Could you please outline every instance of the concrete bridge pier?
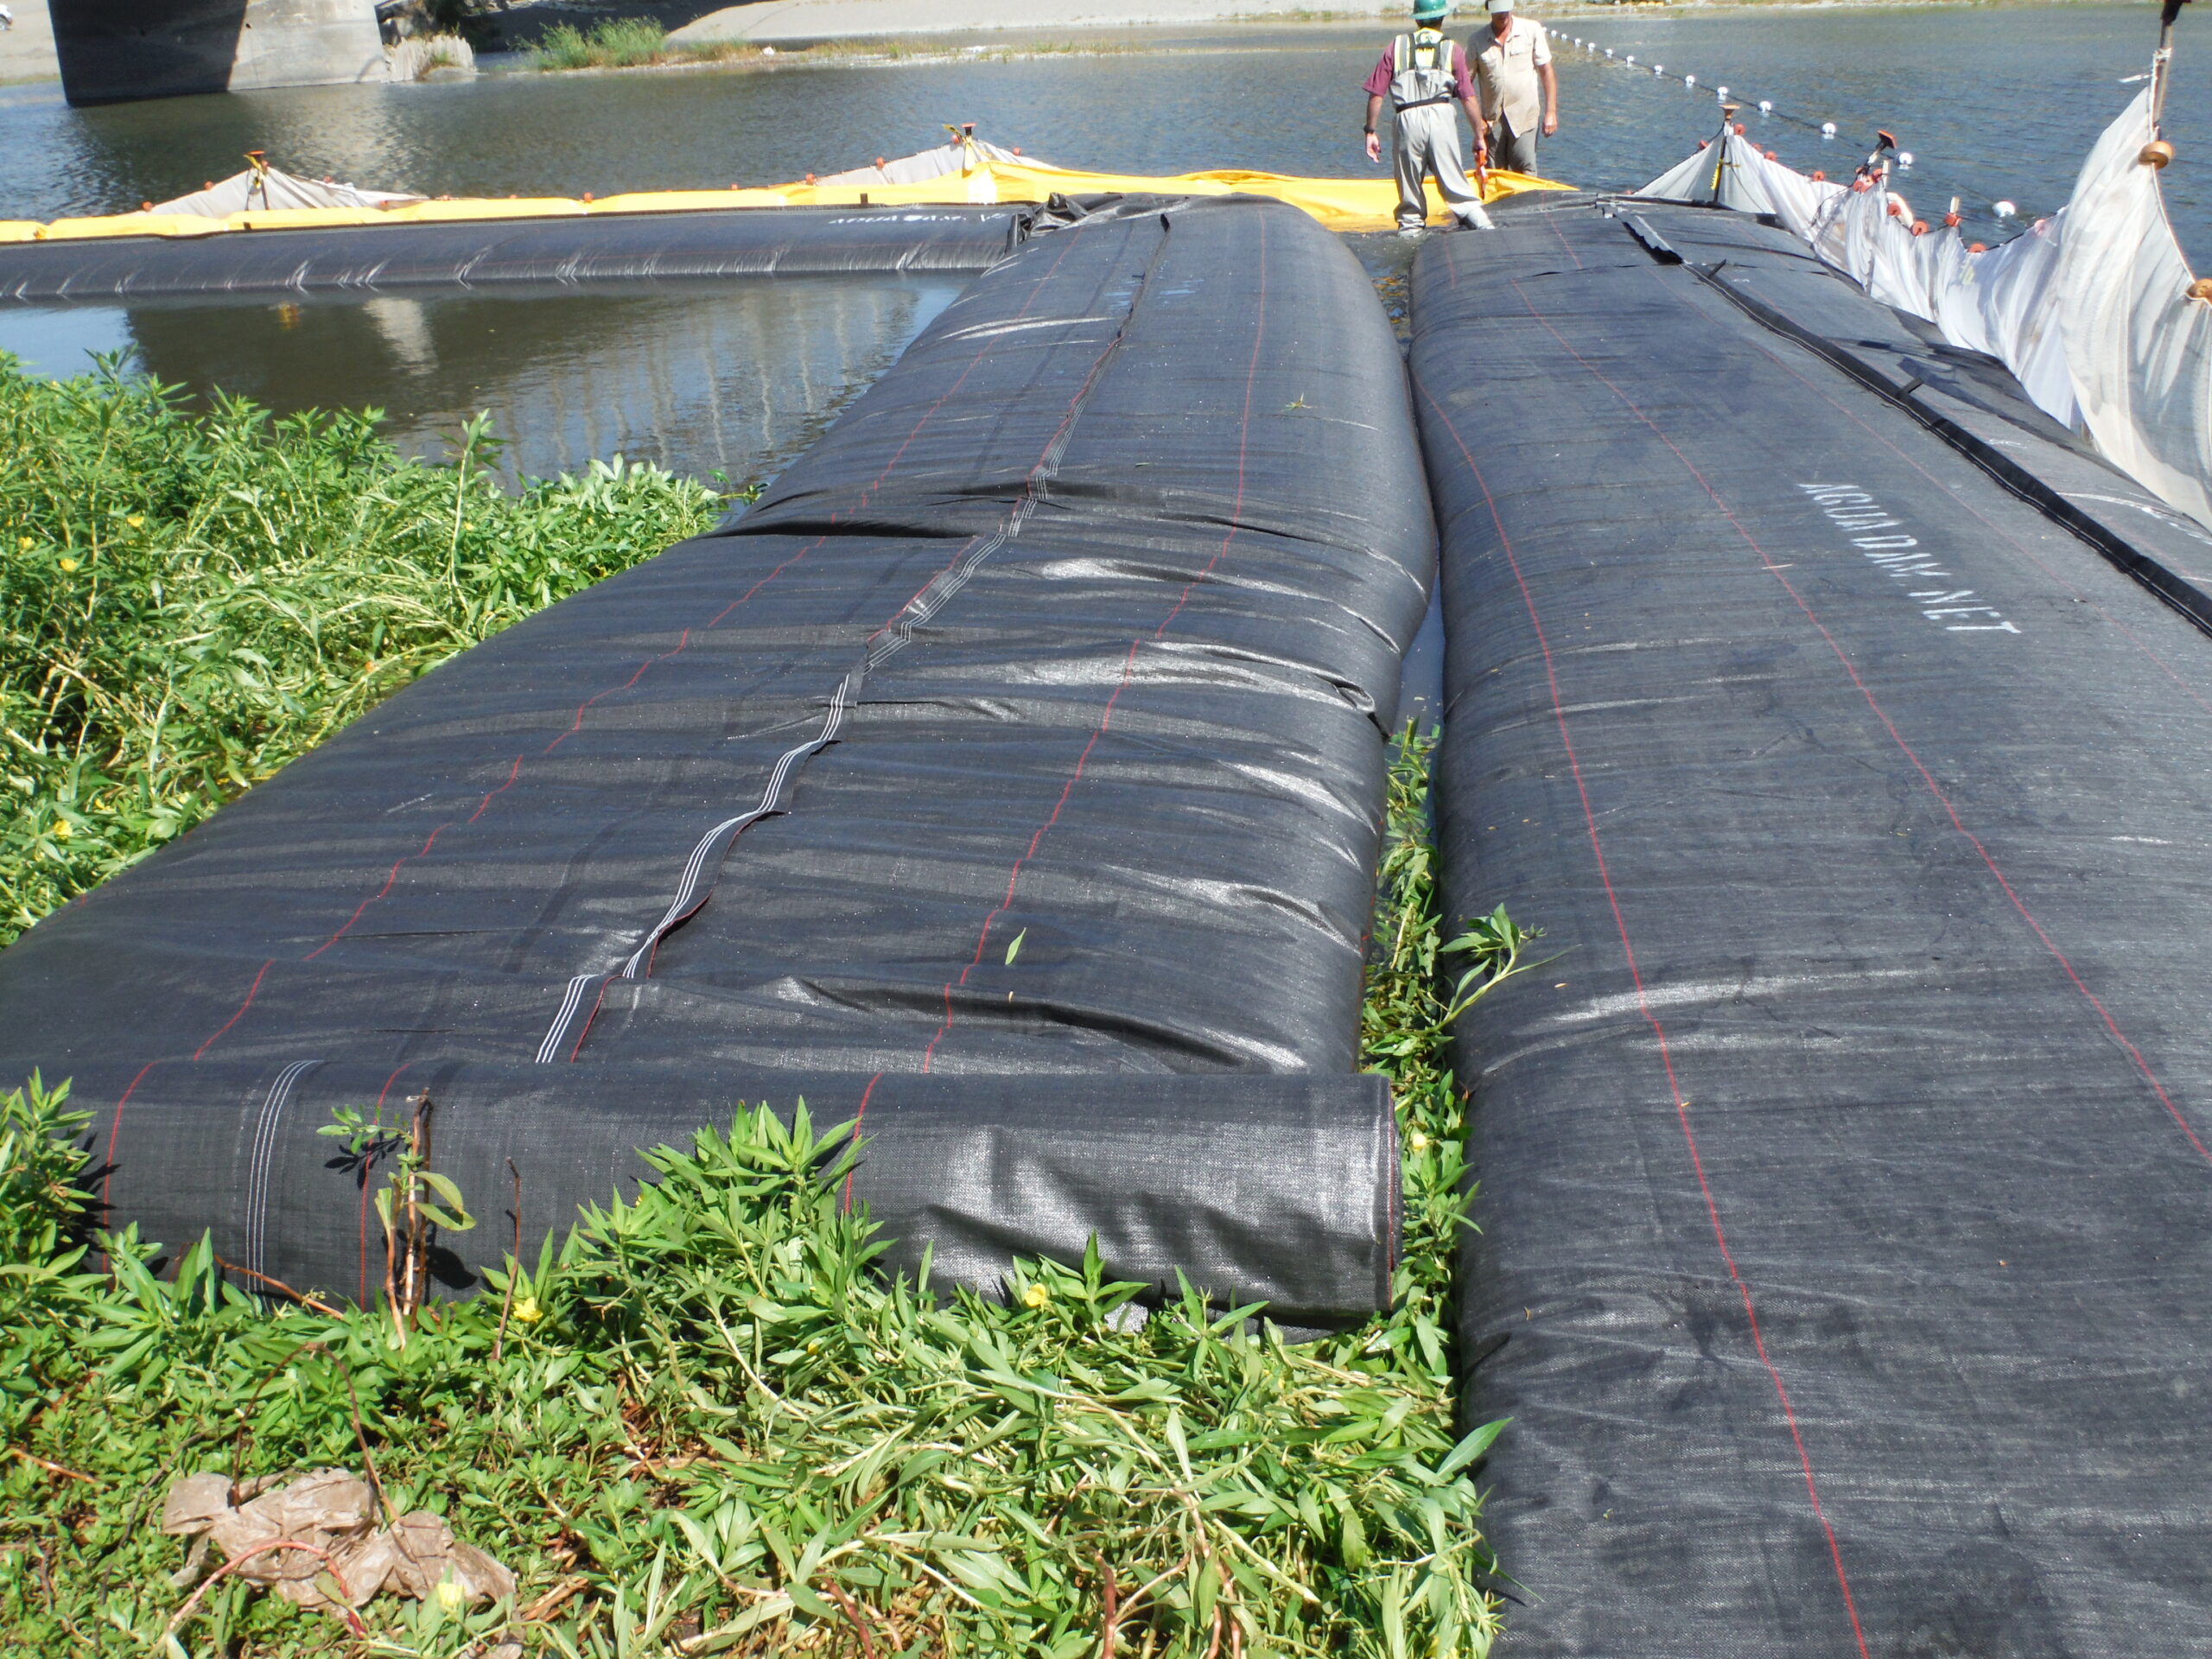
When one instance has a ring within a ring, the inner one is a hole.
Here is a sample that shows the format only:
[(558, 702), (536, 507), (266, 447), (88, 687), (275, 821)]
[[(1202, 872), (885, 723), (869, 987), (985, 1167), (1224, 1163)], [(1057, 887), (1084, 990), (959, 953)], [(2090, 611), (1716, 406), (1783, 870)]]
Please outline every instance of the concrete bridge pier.
[(66, 95), (71, 104), (87, 105), (207, 92), (381, 79), (385, 63), (372, 0), (49, 0), (54, 44)]

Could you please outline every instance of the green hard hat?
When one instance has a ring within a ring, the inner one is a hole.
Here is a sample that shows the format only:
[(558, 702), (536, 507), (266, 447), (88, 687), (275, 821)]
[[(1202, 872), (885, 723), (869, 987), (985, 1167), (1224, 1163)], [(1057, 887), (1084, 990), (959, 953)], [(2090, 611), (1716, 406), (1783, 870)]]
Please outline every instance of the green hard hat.
[(1412, 16), (1415, 22), (1423, 23), (1440, 21), (1447, 16), (1451, 10), (1451, 0), (1415, 0)]

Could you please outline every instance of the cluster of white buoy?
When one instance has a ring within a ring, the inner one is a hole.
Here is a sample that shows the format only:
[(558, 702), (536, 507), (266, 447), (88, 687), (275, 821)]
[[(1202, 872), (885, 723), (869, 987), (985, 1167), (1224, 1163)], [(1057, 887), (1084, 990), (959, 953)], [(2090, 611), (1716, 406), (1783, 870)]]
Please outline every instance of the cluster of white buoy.
[[(1698, 78), (1693, 72), (1670, 75), (1662, 63), (1654, 62), (1640, 66), (1635, 54), (1621, 54), (1596, 41), (1554, 31), (1554, 39), (1561, 39), (1599, 60), (1616, 62), (1625, 67), (1647, 69), (1653, 78), (1673, 80), (1694, 92), (1699, 86)], [(1777, 111), (1771, 99), (1751, 100), (1738, 97), (1738, 107), (1754, 107), (1759, 116), (1787, 121), (1817, 132), (1823, 140), (1834, 141), (1839, 136), (1838, 124), (1833, 119), (1816, 121)], [(1990, 203), (1994, 218), (2003, 221), (2018, 216), (2018, 209), (2012, 201), (2001, 200)], [(1909, 171), (1915, 166), (1916, 157), (1911, 150), (1896, 150), (1893, 162), (1900, 171)], [(1724, 83), (1712, 89), (1715, 103), (1725, 105), (1732, 102), (1732, 88)], [(1812, 176), (1818, 178), (1825, 175), (1816, 171)]]

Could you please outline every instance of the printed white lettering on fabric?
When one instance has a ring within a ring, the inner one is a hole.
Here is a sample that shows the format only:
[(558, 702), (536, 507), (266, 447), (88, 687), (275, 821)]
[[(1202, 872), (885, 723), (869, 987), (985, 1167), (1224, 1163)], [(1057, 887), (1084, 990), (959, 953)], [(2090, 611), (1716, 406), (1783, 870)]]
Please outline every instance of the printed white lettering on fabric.
[(1797, 486), (1872, 564), (1901, 582), (1928, 579), (1919, 589), (1906, 588), (1906, 597), (1920, 606), (1923, 618), (1949, 632), (2001, 632), (2017, 635), (2021, 630), (1994, 607), (1974, 602), (1974, 591), (1934, 585), (1955, 580), (1911, 535), (1874, 533), (1904, 530), (1904, 524), (1882, 507), (1873, 496), (1853, 484), (1801, 484)]

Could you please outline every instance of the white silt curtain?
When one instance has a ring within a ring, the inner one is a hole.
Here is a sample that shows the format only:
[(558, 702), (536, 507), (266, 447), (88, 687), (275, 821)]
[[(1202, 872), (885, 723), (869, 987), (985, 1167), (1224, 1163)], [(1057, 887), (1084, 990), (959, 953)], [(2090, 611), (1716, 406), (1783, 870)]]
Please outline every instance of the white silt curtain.
[(1638, 197), (1708, 203), (1775, 218), (1878, 300), (1936, 326), (1951, 343), (1999, 358), (2045, 413), (2088, 435), (2101, 454), (2169, 504), (2212, 527), (2212, 304), (2189, 296), (2193, 276), (2166, 216), (2156, 168), (2138, 159), (2155, 134), (2147, 86), (2091, 149), (2068, 207), (2003, 245), (1976, 254), (1951, 226), (1914, 235), (1912, 207), (1881, 180), (1850, 185), (1809, 178), (1771, 159), (1743, 136), (1727, 133), (1719, 156), (1704, 149), (1635, 193)]
[(2068, 209), (2069, 222), (2056, 275), (2064, 357), (2086, 426), (2099, 451), (2169, 504), (2212, 524), (2212, 305), (2189, 294), (2194, 278), (2166, 216), (2156, 169), (2137, 159), (2154, 134), (2148, 90), (2093, 148)]
[[(983, 160), (1020, 164), (1023, 159), (1018, 151), (1007, 149), (985, 140), (969, 137), (957, 142), (868, 167), (827, 175), (817, 181), (830, 186), (918, 183), (964, 171)], [(1032, 156), (1031, 165), (1041, 165)]]
[(240, 172), (180, 198), (149, 205), (150, 212), (163, 214), (194, 214), (219, 219), (249, 211), (340, 207), (378, 208), (422, 201), (419, 195), (367, 189), (346, 183), (301, 178), (270, 166)]

